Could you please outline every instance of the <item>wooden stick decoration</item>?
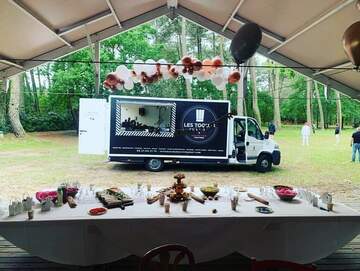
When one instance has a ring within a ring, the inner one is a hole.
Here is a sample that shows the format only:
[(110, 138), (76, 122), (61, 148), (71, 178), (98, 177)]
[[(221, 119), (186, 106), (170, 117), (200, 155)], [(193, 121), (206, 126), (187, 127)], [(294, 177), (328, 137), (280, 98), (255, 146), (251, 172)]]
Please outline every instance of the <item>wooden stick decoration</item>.
[(269, 202), (262, 198), (258, 196), (251, 193), (247, 193), (247, 195), (248, 197), (257, 201), (263, 204), (268, 205), (269, 205)]
[(68, 195), (67, 200), (68, 204), (70, 208), (76, 208), (77, 204), (74, 199), (73, 197), (69, 196)]
[(203, 204), (205, 203), (205, 200), (197, 196), (193, 193), (190, 193), (191, 198), (200, 203)]

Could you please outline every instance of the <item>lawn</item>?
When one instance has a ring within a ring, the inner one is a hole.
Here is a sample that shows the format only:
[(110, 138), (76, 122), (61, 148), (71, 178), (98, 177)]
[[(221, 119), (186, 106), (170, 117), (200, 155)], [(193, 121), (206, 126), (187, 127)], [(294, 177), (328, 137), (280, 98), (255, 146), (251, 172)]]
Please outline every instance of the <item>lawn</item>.
[(30, 133), (25, 139), (16, 139), (11, 134), (0, 140), (0, 199), (10, 199), (14, 197), (21, 197), (25, 193), (33, 193), (40, 189), (55, 187), (63, 181), (79, 181), (83, 184), (95, 184), (99, 186), (111, 186), (134, 185), (139, 181), (152, 183), (156, 185), (169, 185), (173, 180), (172, 176), (178, 171), (185, 172), (187, 182), (199, 185), (212, 183), (227, 184), (239, 186), (254, 186), (280, 184), (285, 184), (310, 188), (318, 192), (327, 191), (334, 193), (336, 198), (349, 200), (360, 199), (360, 163), (350, 163), (351, 153), (350, 140), (352, 129), (344, 130), (341, 136), (341, 143), (336, 146), (333, 130), (318, 131), (311, 137), (310, 146), (306, 147), (301, 146), (300, 127), (291, 126), (284, 128), (276, 134), (275, 139), (279, 144), (282, 152), (282, 163), (271, 172), (265, 174), (261, 174), (248, 167), (178, 166), (168, 166), (163, 172), (155, 173), (147, 172), (140, 166), (106, 163), (106, 156), (94, 156), (78, 155), (77, 150), (77, 138), (75, 132)]

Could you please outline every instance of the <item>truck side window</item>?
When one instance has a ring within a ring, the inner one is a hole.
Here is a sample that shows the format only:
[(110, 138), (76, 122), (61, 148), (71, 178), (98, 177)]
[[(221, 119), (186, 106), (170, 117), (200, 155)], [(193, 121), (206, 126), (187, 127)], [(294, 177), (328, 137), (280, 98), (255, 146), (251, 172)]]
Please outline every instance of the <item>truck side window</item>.
[(245, 119), (235, 119), (234, 124), (234, 131), (235, 139), (237, 143), (246, 141), (245, 140), (245, 136), (246, 126)]
[(259, 140), (263, 140), (264, 138), (264, 137), (259, 127), (253, 120), (249, 119), (247, 120), (248, 130), (248, 136), (254, 137), (255, 138)]

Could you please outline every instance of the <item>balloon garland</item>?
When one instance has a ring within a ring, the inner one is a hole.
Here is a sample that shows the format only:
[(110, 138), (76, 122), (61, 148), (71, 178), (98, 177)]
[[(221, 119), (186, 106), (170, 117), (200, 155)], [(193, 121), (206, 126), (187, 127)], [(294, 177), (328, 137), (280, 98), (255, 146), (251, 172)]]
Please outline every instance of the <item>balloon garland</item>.
[(151, 59), (145, 61), (139, 60), (134, 61), (133, 70), (129, 70), (124, 64), (117, 67), (115, 72), (109, 73), (103, 83), (104, 87), (112, 91), (124, 89), (129, 90), (133, 89), (135, 83), (140, 83), (142, 86), (154, 83), (162, 79), (175, 79), (181, 76), (188, 80), (196, 78), (200, 81), (210, 80), (218, 90), (224, 90), (227, 83), (234, 84), (240, 80), (241, 76), (238, 70), (225, 67), (223, 67), (223, 61), (218, 57), (201, 61), (195, 58), (189, 56), (185, 56), (174, 65), (169, 63), (165, 60), (161, 59), (156, 62)]

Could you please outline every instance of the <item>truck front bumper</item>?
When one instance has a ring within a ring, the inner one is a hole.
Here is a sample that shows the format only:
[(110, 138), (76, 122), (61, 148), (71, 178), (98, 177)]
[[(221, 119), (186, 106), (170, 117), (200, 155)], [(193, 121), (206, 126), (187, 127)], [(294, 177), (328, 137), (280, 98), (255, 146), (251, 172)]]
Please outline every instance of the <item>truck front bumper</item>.
[(281, 160), (281, 152), (279, 150), (275, 150), (274, 152), (273, 150), (272, 157), (272, 161), (274, 165), (279, 165)]

